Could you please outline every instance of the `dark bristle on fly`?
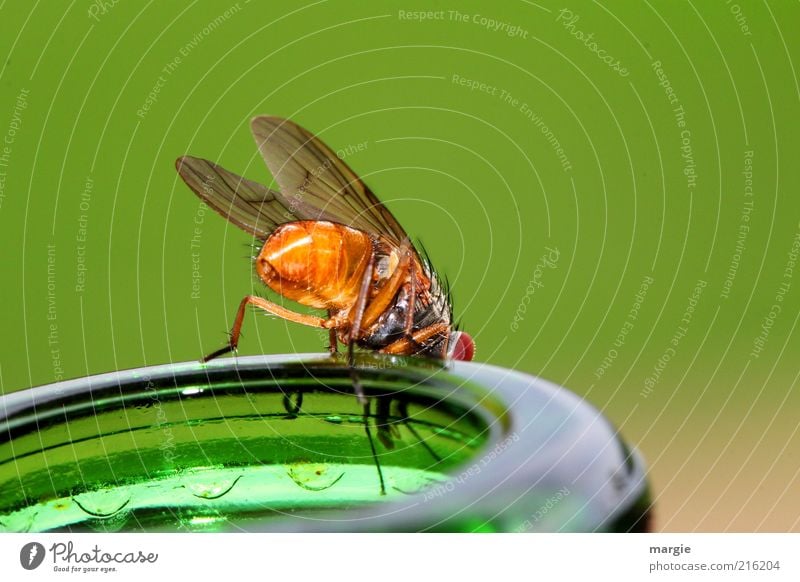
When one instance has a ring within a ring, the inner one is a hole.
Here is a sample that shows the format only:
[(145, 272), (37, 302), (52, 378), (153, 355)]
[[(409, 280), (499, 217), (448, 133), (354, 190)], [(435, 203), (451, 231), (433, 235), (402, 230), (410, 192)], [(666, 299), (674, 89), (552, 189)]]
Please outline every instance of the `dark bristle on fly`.
[(434, 303), (445, 307), (449, 320), (452, 320), (453, 312), (451, 289), (449, 281), (446, 275), (441, 279), (433, 266), (430, 256), (425, 246), (420, 239), (417, 239), (415, 245), (423, 264), (423, 268), (427, 277), (431, 280), (432, 285), (431, 294)]

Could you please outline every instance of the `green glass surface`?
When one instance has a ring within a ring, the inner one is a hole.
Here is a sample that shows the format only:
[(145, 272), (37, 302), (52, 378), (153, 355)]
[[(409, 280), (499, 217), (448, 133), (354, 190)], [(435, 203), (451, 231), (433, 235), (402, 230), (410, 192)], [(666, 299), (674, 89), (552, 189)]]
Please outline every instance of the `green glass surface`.
[(288, 516), (311, 511), (344, 510), (412, 495), (445, 480), (448, 472), (472, 458), (488, 439), (487, 415), (415, 393), (413, 384), (403, 375), (370, 374), (364, 381), (368, 394), (388, 394), (374, 399), (369, 420), (386, 490), (383, 494), (365, 430), (363, 408), (355, 397), (345, 368), (309, 375), (302, 366), (291, 366), (278, 370), (263, 370), (263, 378), (186, 384), (176, 387), (127, 384), (124, 390), (81, 394), (49, 406), (37, 407), (34, 414), (14, 417), (3, 429), (17, 436), (0, 444), (0, 527), (3, 531), (102, 530), (167, 528), (171, 530), (209, 530), (221, 524), (245, 527), (249, 519)]

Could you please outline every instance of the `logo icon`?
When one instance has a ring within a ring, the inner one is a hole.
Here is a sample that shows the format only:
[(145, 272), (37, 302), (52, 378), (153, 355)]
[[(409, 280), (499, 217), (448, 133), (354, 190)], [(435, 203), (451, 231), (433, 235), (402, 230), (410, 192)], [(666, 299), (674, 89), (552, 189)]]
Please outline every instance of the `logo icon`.
[(27, 570), (33, 570), (40, 566), (45, 557), (45, 549), (43, 545), (37, 542), (30, 542), (23, 546), (20, 552), (20, 562), (23, 568)]

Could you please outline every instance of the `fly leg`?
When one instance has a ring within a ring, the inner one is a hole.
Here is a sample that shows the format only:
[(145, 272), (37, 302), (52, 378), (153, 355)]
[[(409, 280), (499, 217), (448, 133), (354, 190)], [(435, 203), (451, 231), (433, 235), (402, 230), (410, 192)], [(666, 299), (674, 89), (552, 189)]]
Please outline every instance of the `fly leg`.
[[(416, 287), (417, 283), (416, 276), (417, 264), (414, 258), (412, 248), (407, 240), (401, 245), (401, 258), (395, 272), (382, 288), (372, 299), (365, 313), (362, 326), (367, 327), (375, 322), (386, 310), (401, 288), (407, 293), (408, 303), (404, 325), (404, 337), (380, 350), (381, 353), (406, 355), (422, 349), (422, 343), (440, 331), (446, 331), (447, 325), (440, 329), (434, 326), (435, 332), (430, 335), (414, 333), (413, 328), (416, 305)], [(426, 328), (419, 331), (424, 331), (430, 328)]]
[[(416, 286), (415, 265), (413, 261), (409, 268), (409, 281), (406, 285), (409, 299), (404, 329), (404, 337), (384, 348), (381, 352), (388, 353), (393, 353), (408, 354), (412, 348), (416, 352), (421, 350), (425, 341), (441, 333), (445, 333), (449, 331), (449, 327), (444, 324), (434, 324), (413, 333), (413, 324), (415, 312), (416, 292)], [(444, 357), (447, 352), (446, 346), (441, 357)]]
[(369, 423), (371, 414), (370, 407), (370, 402), (365, 396), (355, 365), (354, 350), (355, 344), (360, 335), (367, 299), (372, 281), (375, 261), (374, 248), (370, 254), (362, 280), (354, 310), (354, 315), (348, 340), (348, 366), (356, 397), (363, 407), (363, 415), (365, 432), (370, 446), (372, 457), (376, 467), (379, 479), (381, 496), (386, 494), (383, 474)]
[(225, 354), (236, 350), (239, 339), (247, 305), (252, 305), (260, 309), (290, 321), (313, 327), (329, 328), (331, 324), (331, 320), (326, 320), (319, 317), (297, 313), (282, 307), (274, 303), (257, 296), (249, 295), (244, 297), (239, 306), (233, 327), (230, 334), (230, 340), (228, 344), (206, 356), (201, 361), (206, 362)]
[(363, 274), (358, 296), (354, 308), (352, 320), (348, 340), (348, 366), (351, 372), (351, 376), (353, 380), (354, 390), (358, 399), (361, 404), (366, 406), (367, 402), (362, 387), (355, 369), (355, 359), (354, 350), (356, 342), (360, 337), (362, 324), (366, 307), (366, 304), (372, 280), (375, 260), (374, 248), (370, 253), (364, 274)]
[(378, 292), (371, 298), (369, 306), (366, 307), (361, 324), (361, 328), (367, 328), (373, 324), (389, 307), (400, 289), (406, 282), (409, 272), (413, 272), (413, 252), (409, 242), (406, 239), (400, 247), (401, 254), (399, 263), (391, 277), (387, 280)]
[(404, 337), (418, 352), (423, 346), (415, 340), (413, 334), (413, 323), (415, 312), (416, 290), (415, 264), (412, 262), (409, 268), (409, 283), (407, 283), (409, 294), (408, 308), (406, 314), (406, 318), (404, 330)]
[(376, 449), (369, 423), (371, 405), (369, 400), (366, 400), (363, 406), (364, 423), (365, 431), (369, 444), (370, 444), (371, 454), (377, 470), (380, 486), (380, 495), (385, 495), (386, 491), (384, 479), (382, 470)]
[[(334, 328), (330, 328), (329, 333), (329, 350), (331, 354), (338, 354), (338, 347), (336, 329)], [(332, 320), (333, 316), (333, 312), (329, 308), (328, 313), (329, 320)]]
[(437, 323), (421, 329), (415, 332), (409, 337), (404, 337), (388, 345), (380, 350), (381, 353), (390, 354), (408, 354), (414, 346), (421, 346), (430, 339), (438, 335), (445, 333), (450, 329), (449, 325), (442, 323)]
[[(412, 249), (407, 240), (401, 246), (401, 259), (395, 272), (382, 291), (382, 304), (379, 309), (381, 313), (385, 310), (401, 288), (408, 298), (408, 308), (404, 324), (406, 336), (410, 336), (414, 317), (414, 304), (416, 288), (415, 275), (415, 263)], [(376, 412), (376, 424), (379, 439), (388, 450), (394, 447), (393, 436), (393, 429), (396, 433), (396, 428), (390, 425), (388, 421), (391, 399), (383, 401), (378, 401)], [(378, 302), (374, 299), (370, 306), (371, 308)]]

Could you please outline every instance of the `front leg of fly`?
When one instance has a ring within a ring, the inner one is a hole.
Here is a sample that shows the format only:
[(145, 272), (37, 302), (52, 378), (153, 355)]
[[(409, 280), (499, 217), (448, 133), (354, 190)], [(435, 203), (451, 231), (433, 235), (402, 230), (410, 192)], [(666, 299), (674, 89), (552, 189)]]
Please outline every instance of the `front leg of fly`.
[[(332, 355), (338, 353), (337, 331), (333, 326), (329, 330), (329, 350)], [(328, 321), (332, 321), (334, 313), (332, 309), (328, 309)]]
[(373, 246), (362, 279), (357, 299), (355, 303), (350, 331), (348, 339), (348, 365), (355, 394), (363, 407), (363, 415), (365, 432), (369, 443), (373, 460), (378, 474), (381, 496), (386, 494), (384, 478), (370, 426), (371, 413), (370, 408), (370, 402), (365, 396), (355, 364), (354, 349), (357, 340), (360, 336), (362, 323), (367, 301), (373, 278), (373, 272), (375, 264), (375, 252)]

